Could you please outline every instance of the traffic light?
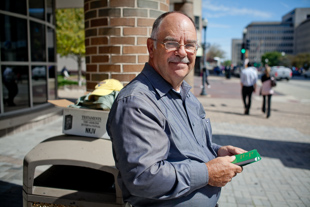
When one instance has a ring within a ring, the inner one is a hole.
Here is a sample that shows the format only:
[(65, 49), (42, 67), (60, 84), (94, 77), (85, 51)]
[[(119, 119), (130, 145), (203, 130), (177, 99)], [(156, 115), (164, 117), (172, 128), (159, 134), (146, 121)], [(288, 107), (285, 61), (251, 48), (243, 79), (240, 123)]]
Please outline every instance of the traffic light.
[(242, 43), (241, 49), (241, 53), (244, 54), (246, 52), (245, 43)]
[(250, 50), (250, 40), (246, 40), (246, 44), (245, 48), (246, 50)]
[(243, 61), (246, 50), (245, 47), (245, 43), (242, 43), (240, 53), (241, 51), (241, 60)]

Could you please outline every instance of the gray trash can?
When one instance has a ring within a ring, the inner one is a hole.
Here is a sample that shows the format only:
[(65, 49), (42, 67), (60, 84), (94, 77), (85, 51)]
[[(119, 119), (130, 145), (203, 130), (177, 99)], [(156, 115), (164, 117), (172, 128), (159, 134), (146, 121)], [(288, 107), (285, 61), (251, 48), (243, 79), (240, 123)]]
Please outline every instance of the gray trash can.
[[(44, 206), (60, 206), (95, 207), (99, 206), (110, 207), (118, 207), (125, 206), (122, 199), (122, 193), (116, 181), (118, 170), (116, 169), (112, 153), (112, 145), (110, 140), (86, 137), (62, 135), (47, 139), (36, 146), (25, 156), (23, 170), (23, 207)], [(36, 167), (47, 165), (50, 167), (35, 177)]]

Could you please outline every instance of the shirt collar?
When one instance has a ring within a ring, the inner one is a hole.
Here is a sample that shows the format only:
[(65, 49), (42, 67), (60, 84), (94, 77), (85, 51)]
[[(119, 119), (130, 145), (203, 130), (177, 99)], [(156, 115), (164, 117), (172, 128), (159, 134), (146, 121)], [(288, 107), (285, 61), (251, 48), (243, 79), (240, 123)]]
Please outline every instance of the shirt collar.
[[(161, 97), (162, 97), (168, 93), (169, 91), (173, 91), (171, 85), (158, 73), (157, 72), (152, 66), (147, 63), (146, 63), (144, 68), (142, 72), (141, 73), (145, 75), (151, 83), (152, 85), (160, 96)], [(187, 95), (191, 88), (191, 86), (185, 81), (183, 81), (181, 87), (181, 93)]]

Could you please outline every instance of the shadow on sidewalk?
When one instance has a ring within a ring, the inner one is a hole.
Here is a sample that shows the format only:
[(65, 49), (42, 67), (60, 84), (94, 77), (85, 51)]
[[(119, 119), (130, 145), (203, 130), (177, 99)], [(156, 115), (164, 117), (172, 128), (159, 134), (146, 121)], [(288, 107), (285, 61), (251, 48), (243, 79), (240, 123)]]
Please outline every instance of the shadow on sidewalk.
[(310, 144), (306, 143), (302, 143), (281, 141), (272, 141), (260, 139), (256, 139), (245, 137), (226, 135), (213, 135), (213, 141), (218, 144), (223, 145), (231, 145), (239, 147), (249, 151), (253, 149), (257, 149), (261, 156), (264, 157), (279, 159), (285, 167), (305, 169), (310, 170)]
[(3, 207), (20, 207), (23, 205), (22, 200), (22, 186), (6, 182), (2, 181), (0, 181), (0, 206)]

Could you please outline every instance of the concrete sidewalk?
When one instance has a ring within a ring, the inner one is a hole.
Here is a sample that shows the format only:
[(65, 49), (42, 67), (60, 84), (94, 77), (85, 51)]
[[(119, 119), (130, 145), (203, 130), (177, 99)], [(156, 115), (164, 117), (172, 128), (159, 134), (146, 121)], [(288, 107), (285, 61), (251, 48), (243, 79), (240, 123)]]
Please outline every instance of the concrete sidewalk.
[[(225, 145), (229, 144), (241, 147), (247, 150), (257, 149), (262, 157), (262, 161), (244, 167), (244, 171), (236, 176), (228, 185), (223, 188), (219, 203), (221, 207), (270, 206), (310, 206), (310, 130), (309, 124), (310, 118), (309, 103), (295, 103), (288, 102), (284, 94), (274, 94), (272, 101), (271, 118), (266, 119), (261, 110), (261, 97), (254, 95), (249, 116), (243, 115), (243, 105), (241, 100), (239, 79), (234, 78), (228, 79), (222, 77), (208, 76), (212, 87), (207, 89), (208, 96), (199, 96), (201, 89), (201, 77), (195, 77), (194, 93), (202, 103), (211, 122), (213, 133), (213, 141), (219, 144)], [(22, 168), (24, 156), (36, 145), (47, 138), (61, 134), (62, 116), (50, 123), (15, 135), (0, 138), (0, 207), (22, 206)], [(69, 90), (70, 98), (78, 98), (83, 91)], [(64, 90), (61, 94), (65, 96)]]
[[(262, 98), (257, 93), (253, 95), (251, 111), (249, 116), (243, 114), (244, 110), (241, 98), (241, 93), (240, 80), (235, 78), (229, 79), (222, 77), (211, 77), (208, 78), (212, 88), (207, 89), (208, 97), (198, 97), (205, 108), (208, 117), (210, 117), (213, 131), (213, 141), (223, 145), (232, 145), (241, 147), (247, 150), (257, 149), (263, 158), (260, 162), (250, 165), (244, 167), (243, 173), (237, 175), (228, 185), (223, 188), (222, 195), (219, 202), (221, 207), (270, 206), (310, 206), (310, 131), (309, 127), (310, 115), (310, 107), (309, 103), (302, 103), (290, 102), (288, 97), (283, 94), (275, 93), (272, 99), (272, 106), (271, 117), (267, 120), (261, 110), (261, 106)], [(195, 94), (198, 95), (201, 90), (198, 83), (195, 87)]]

